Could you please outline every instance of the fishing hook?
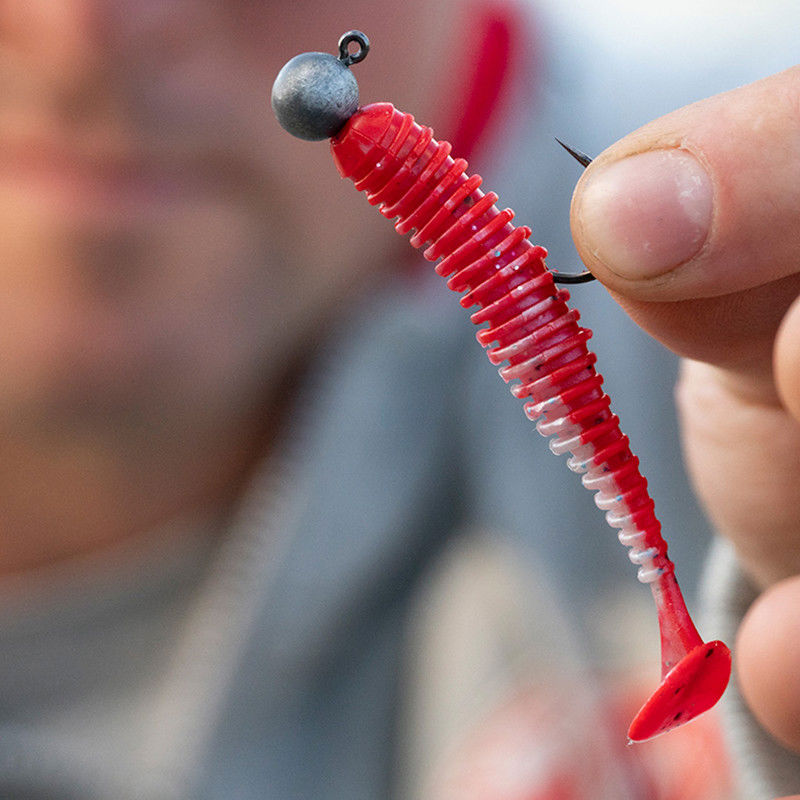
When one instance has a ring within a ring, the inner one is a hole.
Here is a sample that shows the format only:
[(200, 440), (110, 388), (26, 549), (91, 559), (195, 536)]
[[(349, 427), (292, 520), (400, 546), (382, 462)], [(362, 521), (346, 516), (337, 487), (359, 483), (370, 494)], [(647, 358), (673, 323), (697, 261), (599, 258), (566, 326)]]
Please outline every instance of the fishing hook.
[[(597, 279), (588, 269), (576, 274), (563, 274), (551, 269), (554, 282), (564, 284), (577, 284), (590, 282)], [(557, 142), (574, 158), (585, 168), (592, 162), (592, 158), (584, 153), (569, 146), (555, 136)]]

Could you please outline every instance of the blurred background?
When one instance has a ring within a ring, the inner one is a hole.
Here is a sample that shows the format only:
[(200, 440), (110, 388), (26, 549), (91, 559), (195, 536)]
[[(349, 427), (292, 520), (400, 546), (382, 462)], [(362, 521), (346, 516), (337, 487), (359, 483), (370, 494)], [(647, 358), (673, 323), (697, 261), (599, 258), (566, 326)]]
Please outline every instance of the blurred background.
[[(421, 257), (335, 172), (326, 143), (301, 142), (282, 132), (267, 106), (269, 89), (282, 64), (302, 50), (334, 52), (341, 33), (361, 28), (373, 43), (368, 59), (354, 67), (363, 103), (388, 99), (449, 140), (549, 252), (548, 264), (567, 273), (581, 270), (569, 234), (569, 200), (581, 168), (555, 144), (555, 135), (592, 156), (646, 121), (688, 103), (779, 71), (795, 63), (800, 6), (790, 0), (759, 3), (513, 0), (225, 2), (221, 0), (70, 0), (49, 4), (2, 0), (0, 15), (0, 653), (0, 796), (12, 798), (420, 798), (424, 800), (691, 800), (735, 797), (721, 728), (714, 713), (652, 744), (625, 747), (627, 722), (658, 681), (660, 662), (653, 602), (588, 493), (547, 447), (480, 352), (468, 317)], [(694, 611), (710, 534), (683, 472), (672, 396), (677, 360), (638, 330), (597, 283), (573, 289), (608, 391), (647, 476), (677, 573)]]

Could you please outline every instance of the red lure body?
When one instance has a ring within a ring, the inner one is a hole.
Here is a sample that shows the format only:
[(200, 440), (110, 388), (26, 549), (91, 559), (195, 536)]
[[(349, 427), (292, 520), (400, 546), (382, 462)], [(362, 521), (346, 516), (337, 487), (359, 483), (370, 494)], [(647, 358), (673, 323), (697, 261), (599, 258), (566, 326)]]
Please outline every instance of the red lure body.
[(515, 396), (526, 399), (525, 410), (557, 454), (570, 453), (569, 468), (582, 474), (583, 485), (596, 492), (595, 500), (629, 552), (630, 561), (639, 565), (638, 578), (651, 587), (658, 610), (662, 647), (662, 683), (635, 718), (628, 733), (631, 740), (649, 739), (687, 721), (711, 707), (725, 690), (730, 670), (730, 653), (722, 642), (703, 643), (693, 624), (680, 591), (644, 477), (602, 389), (602, 378), (594, 368), (596, 357), (585, 345), (592, 332), (578, 324), (580, 314), (567, 306), (568, 292), (557, 288), (544, 262), (546, 250), (529, 242), (530, 228), (512, 225), (513, 211), (496, 207), (497, 195), (481, 191), (481, 177), (466, 174), (467, 161), (450, 156), (450, 144), (433, 139), (433, 132), (387, 103), (377, 103), (360, 108), (331, 140), (332, 155), (342, 176), (350, 179), (387, 218), (397, 218), (397, 232), (412, 233), (411, 245), (425, 248), (425, 259), (439, 262), (435, 271), (448, 279), (448, 288), (460, 293), (463, 307), (478, 306), (470, 319), (481, 327), (476, 336), (493, 364), (502, 365), (499, 371)]

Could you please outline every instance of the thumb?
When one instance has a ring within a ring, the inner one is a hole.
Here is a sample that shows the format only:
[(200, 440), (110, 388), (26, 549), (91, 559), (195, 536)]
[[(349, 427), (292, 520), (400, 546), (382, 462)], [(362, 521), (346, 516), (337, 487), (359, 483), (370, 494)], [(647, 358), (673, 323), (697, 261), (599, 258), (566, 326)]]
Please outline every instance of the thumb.
[(572, 207), (572, 228), (578, 250), (586, 265), (601, 279), (636, 321), (682, 355), (738, 370), (769, 372), (772, 343), (782, 315), (800, 289), (800, 112), (800, 66), (778, 75), (686, 107), (654, 121), (612, 146), (592, 163), (577, 186)]

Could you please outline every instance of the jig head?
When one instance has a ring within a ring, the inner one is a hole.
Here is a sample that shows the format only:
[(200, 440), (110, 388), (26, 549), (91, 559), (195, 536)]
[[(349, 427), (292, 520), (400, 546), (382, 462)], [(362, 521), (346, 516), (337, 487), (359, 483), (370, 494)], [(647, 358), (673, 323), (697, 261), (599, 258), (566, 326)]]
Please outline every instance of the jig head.
[[(331, 137), (331, 152), (341, 176), (349, 178), (402, 234), (413, 233), (409, 242), (415, 247), (426, 246), (424, 257), (438, 263), (435, 269), (461, 297), (462, 307), (479, 306), (470, 319), (481, 327), (476, 336), (516, 397), (528, 399), (525, 410), (556, 455), (570, 453), (567, 467), (582, 474), (582, 484), (596, 493), (595, 500), (629, 552), (641, 582), (649, 584), (656, 605), (661, 638), (662, 682), (630, 723), (629, 740), (647, 740), (682, 724), (715, 705), (727, 685), (731, 667), (730, 651), (721, 641), (703, 642), (692, 621), (678, 585), (645, 480), (601, 386), (602, 378), (593, 367), (597, 357), (585, 346), (592, 332), (578, 325), (579, 311), (567, 307), (568, 292), (555, 286), (559, 278), (544, 265), (545, 249), (529, 243), (530, 227), (512, 225), (513, 211), (496, 207), (497, 194), (480, 190), (481, 177), (466, 174), (467, 161), (450, 156), (451, 146), (387, 102), (358, 107), (358, 91), (348, 66), (365, 58), (369, 45), (365, 34), (352, 30), (339, 41), (339, 58), (323, 53), (308, 53), (295, 57), (278, 73), (271, 103), (283, 127), (306, 140)], [(589, 157), (567, 148), (585, 167)]]

